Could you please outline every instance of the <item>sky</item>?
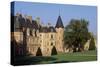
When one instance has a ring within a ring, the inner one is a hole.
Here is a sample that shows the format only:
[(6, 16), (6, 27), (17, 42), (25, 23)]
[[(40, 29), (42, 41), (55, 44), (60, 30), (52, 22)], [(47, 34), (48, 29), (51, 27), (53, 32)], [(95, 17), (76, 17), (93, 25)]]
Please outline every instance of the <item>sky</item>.
[(89, 21), (89, 27), (88, 27), (90, 32), (91, 32), (95, 35), (97, 35), (97, 7), (95, 6), (87, 6), (79, 5), (63, 4), (58, 4), (42, 3), (26, 2), (15, 2), (14, 7), (14, 15), (16, 15), (16, 13), (21, 13), (23, 15), (28, 15), (32, 16), (33, 21), (35, 19), (37, 18), (35, 17), (40, 17), (41, 23), (41, 24), (48, 25), (46, 24), (51, 23), (52, 26), (55, 26), (59, 15), (61, 16), (63, 23), (64, 26), (68, 25), (71, 19), (87, 19), (85, 20)]

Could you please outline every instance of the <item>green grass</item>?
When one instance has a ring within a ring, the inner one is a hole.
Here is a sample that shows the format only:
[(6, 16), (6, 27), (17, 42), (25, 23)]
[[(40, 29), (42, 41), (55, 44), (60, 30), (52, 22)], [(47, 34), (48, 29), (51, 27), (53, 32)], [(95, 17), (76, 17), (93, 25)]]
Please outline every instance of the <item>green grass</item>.
[(28, 64), (44, 64), (48, 63), (46, 64), (51, 63), (62, 63), (73, 62), (77, 62), (90, 61), (96, 61), (97, 59), (97, 52), (95, 51), (84, 51), (86, 52), (82, 52), (68, 53), (61, 53), (57, 55), (55, 55), (48, 57), (24, 57), (19, 59), (19, 61), (17, 58), (17, 62), (16, 62), (18, 66), (18, 62), (19, 64), (20, 65), (25, 64), (23, 65)]
[(69, 53), (60, 53), (62, 54), (52, 56), (53, 58), (57, 58), (57, 60), (45, 62), (42, 63), (57, 63), (70, 62), (76, 62), (89, 61), (93, 61), (97, 60), (97, 52), (95, 51), (86, 51), (84, 52)]

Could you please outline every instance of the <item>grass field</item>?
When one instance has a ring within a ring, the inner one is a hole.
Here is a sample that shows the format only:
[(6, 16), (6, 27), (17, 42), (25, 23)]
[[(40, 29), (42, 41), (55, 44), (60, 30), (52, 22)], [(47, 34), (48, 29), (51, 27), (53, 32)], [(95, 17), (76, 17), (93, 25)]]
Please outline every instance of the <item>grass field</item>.
[(84, 51), (86, 52), (82, 52), (68, 53), (60, 53), (60, 54), (47, 57), (46, 55), (46, 57), (40, 56), (42, 57), (37, 56), (39, 57), (31, 57), (33, 56), (29, 57), (30, 56), (26, 57), (28, 56), (25, 57), (22, 57), (16, 60), (16, 65), (21, 65), (34, 64), (42, 64), (55, 63), (64, 63), (73, 62), (77, 62), (90, 61), (96, 61), (97, 59), (97, 52), (95, 51)]

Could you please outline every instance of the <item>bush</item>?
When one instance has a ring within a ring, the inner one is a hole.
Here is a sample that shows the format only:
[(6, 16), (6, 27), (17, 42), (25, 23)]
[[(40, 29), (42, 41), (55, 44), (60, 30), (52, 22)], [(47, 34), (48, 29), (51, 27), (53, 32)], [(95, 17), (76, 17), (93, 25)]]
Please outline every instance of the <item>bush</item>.
[(37, 56), (42, 56), (42, 53), (40, 48), (38, 48), (36, 55)]
[(54, 48), (53, 46), (51, 55), (57, 55), (57, 51), (55, 47)]

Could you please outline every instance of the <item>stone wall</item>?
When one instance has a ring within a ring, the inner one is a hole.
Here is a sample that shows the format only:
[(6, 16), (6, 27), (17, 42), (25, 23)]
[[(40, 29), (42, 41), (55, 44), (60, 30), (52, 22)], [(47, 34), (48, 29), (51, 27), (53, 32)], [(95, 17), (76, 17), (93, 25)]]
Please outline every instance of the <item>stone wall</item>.
[(64, 31), (63, 28), (56, 28), (56, 33), (57, 31), (56, 36), (56, 44), (57, 52), (63, 52), (63, 35)]

